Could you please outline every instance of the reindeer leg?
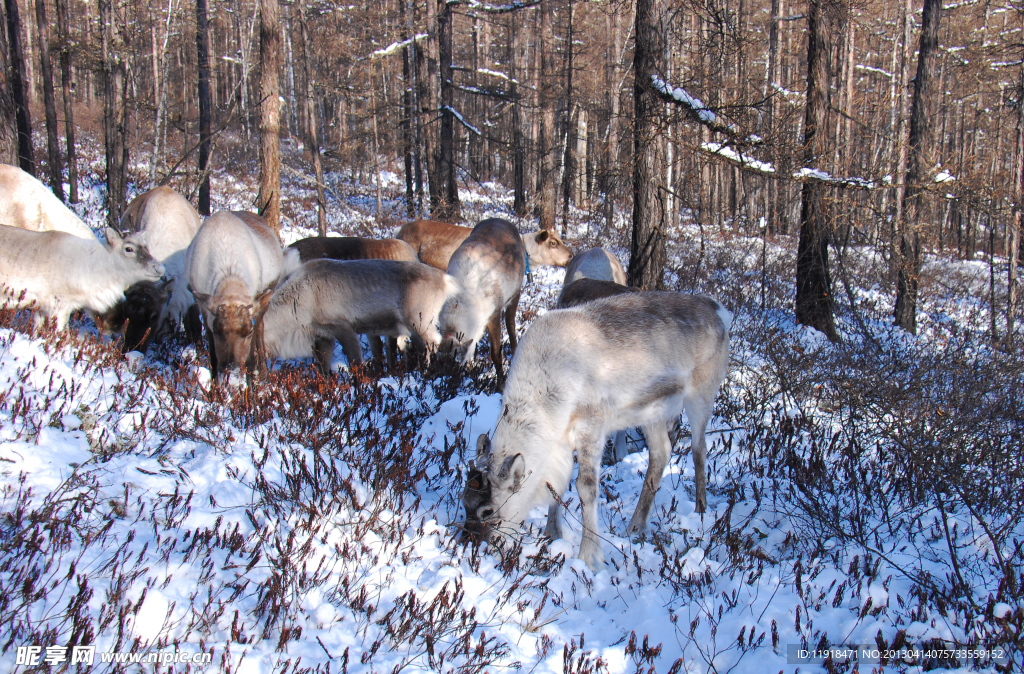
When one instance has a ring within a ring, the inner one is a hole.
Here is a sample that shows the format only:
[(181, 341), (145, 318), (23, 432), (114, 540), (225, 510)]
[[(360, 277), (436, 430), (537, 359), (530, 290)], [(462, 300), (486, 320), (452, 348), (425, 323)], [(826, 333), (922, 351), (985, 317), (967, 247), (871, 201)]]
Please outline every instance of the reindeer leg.
[(361, 365), (363, 361), (360, 342), (357, 335), (350, 325), (346, 324), (334, 325), (334, 336), (337, 341), (341, 343), (343, 350), (349, 362), (350, 369), (357, 365)]
[(333, 354), (335, 342), (334, 338), (316, 338), (313, 342), (313, 354), (318, 368), (322, 375), (328, 379), (331, 375), (331, 369), (333, 361)]
[(216, 345), (212, 327), (208, 322), (204, 320), (206, 331), (208, 354), (210, 365), (211, 379), (214, 384), (217, 384), (218, 372), (218, 362), (216, 352)]
[(575, 437), (575, 449), (579, 466), (576, 487), (581, 500), (583, 519), (583, 532), (578, 556), (595, 573), (600, 571), (604, 566), (604, 556), (600, 545), (598, 513), (598, 496), (601, 460), (606, 437), (601, 428), (601, 420), (592, 416), (577, 423), (572, 432)]
[(501, 333), (500, 310), (492, 316), (487, 325), (487, 329), (490, 339), (490, 349), (492, 360), (494, 364), (500, 389), (503, 384), (504, 379), (502, 363), (501, 342)]
[(521, 293), (517, 293), (510, 301), (505, 310), (505, 320), (511, 348), (511, 353), (514, 355), (517, 345), (516, 320), (517, 311)]
[(686, 414), (691, 428), (691, 446), (694, 464), (696, 500), (695, 511), (700, 514), (705, 513), (707, 504), (706, 495), (707, 470), (706, 466), (707, 450), (705, 436), (706, 426), (713, 408), (713, 400), (687, 399), (685, 403)]
[(561, 507), (560, 502), (556, 501), (549, 506), (547, 522), (544, 532), (545, 536), (552, 540), (557, 540), (562, 538), (562, 520)]
[(384, 352), (380, 337), (375, 335), (367, 335), (367, 338), (371, 352), (373, 358), (379, 361), (383, 358)]
[(643, 427), (649, 449), (649, 465), (638, 504), (628, 528), (629, 535), (646, 533), (649, 513), (659, 486), (670, 455), (670, 443), (665, 421), (657, 421)]

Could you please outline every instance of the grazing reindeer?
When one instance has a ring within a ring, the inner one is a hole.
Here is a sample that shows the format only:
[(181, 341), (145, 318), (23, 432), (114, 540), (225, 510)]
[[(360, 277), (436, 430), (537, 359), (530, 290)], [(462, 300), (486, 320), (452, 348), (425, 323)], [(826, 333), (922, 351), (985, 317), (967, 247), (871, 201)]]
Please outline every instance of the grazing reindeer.
[(59, 231), (68, 233), (81, 238), (96, 240), (96, 236), (91, 229), (40, 181), (18, 167), (0, 164), (0, 223), (22, 229), (39, 232), (48, 231)]
[(322, 374), (330, 374), (335, 340), (340, 342), (350, 365), (361, 364), (362, 357), (358, 334), (411, 337), (417, 348), (429, 354), (439, 346), (441, 338), (437, 328), (438, 316), (445, 301), (459, 290), (457, 281), (443, 272), (418, 262), (375, 260), (338, 261), (334, 260), (314, 260), (304, 264), (284, 281), (271, 298), (263, 318), (263, 341), (269, 356), (280, 358), (299, 358), (314, 355)]
[[(411, 245), (399, 239), (374, 239), (358, 237), (309, 237), (295, 242), (288, 247), (298, 251), (303, 262), (323, 258), (337, 260), (387, 260), (417, 262), (418, 258)], [(379, 359), (383, 354), (383, 348), (378, 336), (370, 336), (368, 340), (374, 357)], [(388, 338), (387, 342), (389, 367), (393, 367), (398, 347), (396, 338)]]
[(454, 351), (460, 362), (465, 363), (473, 359), (477, 344), (486, 328), (490, 337), (491, 357), (496, 369), (499, 385), (503, 382), (503, 373), (501, 347), (501, 319), (503, 310), (511, 347), (514, 354), (517, 343), (515, 320), (525, 268), (525, 249), (520, 235), (513, 225), (506, 220), (491, 218), (480, 222), (452, 256), (447, 272), (459, 281), (462, 290), (446, 302), (440, 316), (441, 332), (444, 342), (442, 348), (447, 351)]
[(214, 382), (233, 365), (245, 365), (247, 375), (251, 376), (256, 361), (250, 346), (261, 315), (280, 277), (298, 266), (298, 253), (290, 252), (286, 260), (277, 236), (261, 217), (250, 213), (220, 211), (207, 218), (186, 252), (186, 267), (190, 290), (200, 307), (207, 332), (211, 372)]
[[(474, 228), (427, 220), (418, 220), (402, 226), (395, 237), (407, 242), (412, 246), (420, 261), (443, 271), (447, 270), (452, 255), (470, 235)], [(522, 237), (532, 265), (565, 266), (572, 257), (572, 253), (555, 233), (545, 230), (541, 230)]]
[[(569, 308), (599, 299), (625, 293), (640, 292), (638, 288), (626, 286), (613, 281), (582, 277), (564, 285), (557, 302), (556, 308), (561, 309)], [(623, 459), (628, 453), (626, 429), (615, 431), (612, 447), (611, 463), (615, 463)], [(585, 255), (586, 253), (574, 259), (570, 266)], [(567, 280), (570, 275), (567, 269)]]
[(0, 307), (36, 307), (35, 323), (38, 327), (46, 317), (54, 317), (57, 329), (65, 328), (73, 311), (84, 308), (97, 313), (105, 312), (124, 297), (124, 290), (138, 281), (159, 279), (164, 273), (164, 267), (151, 256), (144, 245), (131, 236), (123, 239), (114, 229), (106, 228), (107, 246), (102, 245), (95, 237), (88, 239), (58, 231), (37, 232), (0, 224)]
[(144, 351), (153, 338), (161, 339), (174, 330), (183, 319), (190, 338), (197, 341), (199, 334), (198, 317), (185, 275), (185, 258), (186, 250), (198, 231), (201, 223), (198, 213), (185, 198), (170, 188), (162, 185), (134, 198), (120, 219), (121, 231), (135, 233), (147, 246), (151, 255), (162, 262), (172, 283), (156, 284), (145, 282), (137, 288), (130, 288), (125, 294), (125, 306), (112, 308), (110, 317), (99, 317), (97, 324), (112, 332), (125, 331), (123, 349)]
[(99, 331), (105, 335), (123, 333), (122, 349), (124, 353), (135, 350), (145, 351), (155, 331), (159, 328), (161, 316), (170, 300), (176, 282), (175, 278), (166, 278), (160, 282), (142, 281), (134, 284), (124, 291), (124, 299), (106, 312), (94, 315), (93, 319)]
[(575, 454), (579, 463), (577, 486), (583, 510), (583, 534), (578, 556), (595, 572), (604, 564), (599, 540), (597, 504), (601, 455), (608, 432), (642, 424), (650, 447), (649, 466), (639, 501), (627, 531), (642, 535), (671, 450), (666, 425), (684, 409), (691, 425), (696, 487), (696, 512), (706, 511), (706, 454), (705, 429), (728, 364), (728, 331), (732, 315), (713, 299), (670, 292), (644, 292), (619, 295), (539, 317), (525, 334), (510, 371), (502, 401), (502, 412), (490, 441), (481, 434), (473, 474), (463, 499), (467, 509), (466, 534), (488, 538), (503, 526), (519, 527), (534, 505), (549, 504), (546, 534), (556, 539), (561, 533), (561, 509), (550, 493), (562, 494), (568, 486)]

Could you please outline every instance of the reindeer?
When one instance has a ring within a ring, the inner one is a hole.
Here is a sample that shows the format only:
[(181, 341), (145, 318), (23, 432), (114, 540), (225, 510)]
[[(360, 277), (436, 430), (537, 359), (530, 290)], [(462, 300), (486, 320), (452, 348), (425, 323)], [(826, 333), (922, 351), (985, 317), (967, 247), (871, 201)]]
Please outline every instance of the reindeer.
[(262, 218), (252, 213), (220, 211), (207, 218), (187, 250), (185, 265), (190, 291), (199, 305), (207, 332), (211, 372), (214, 381), (232, 366), (245, 364), (247, 379), (251, 379), (256, 357), (250, 348), (260, 318), (280, 278), (298, 267), (298, 254), (292, 250), (285, 258), (278, 237)]
[[(447, 270), (452, 255), (471, 234), (474, 228), (427, 220), (418, 220), (402, 226), (395, 237), (409, 243), (416, 253), (420, 261), (443, 271)], [(555, 233), (547, 230), (542, 230), (522, 236), (531, 265), (565, 266), (572, 257), (572, 253)]]
[(493, 218), (480, 222), (451, 258), (447, 272), (459, 281), (462, 290), (446, 302), (440, 316), (443, 350), (455, 353), (460, 362), (465, 363), (473, 359), (477, 344), (486, 328), (490, 337), (491, 354), (500, 386), (503, 381), (501, 345), (501, 319), (503, 311), (511, 347), (514, 354), (517, 343), (515, 320), (525, 268), (525, 249), (520, 235), (513, 225), (505, 220)]
[(91, 229), (41, 182), (30, 174), (15, 166), (0, 164), (0, 223), (34, 232), (53, 231), (65, 232), (81, 238), (96, 240), (96, 236)]
[(438, 316), (445, 301), (459, 290), (457, 281), (443, 272), (418, 262), (379, 260), (339, 261), (322, 259), (307, 262), (285, 280), (271, 298), (263, 318), (263, 341), (269, 356), (279, 358), (298, 358), (315, 356), (319, 368), (324, 375), (330, 374), (335, 340), (339, 341), (351, 366), (363, 363), (358, 334), (410, 337), (417, 348), (428, 355), (440, 345), (441, 337), (437, 328)]
[(4, 225), (0, 227), (0, 306), (23, 308), (33, 306), (38, 310), (34, 319), (38, 328), (47, 316), (55, 319), (57, 329), (64, 329), (73, 311), (80, 309), (103, 313), (123, 298), (125, 289), (139, 281), (156, 281), (164, 274), (164, 268), (135, 237), (122, 238), (114, 229), (106, 228), (107, 246), (102, 245), (95, 237), (89, 239), (58, 231), (36, 232)]
[(144, 351), (153, 338), (162, 338), (172, 331), (183, 319), (190, 338), (198, 341), (198, 314), (185, 277), (185, 258), (186, 250), (198, 231), (201, 223), (199, 215), (187, 200), (169, 187), (161, 186), (137, 196), (122, 215), (119, 225), (122, 232), (133, 232), (146, 244), (150, 254), (163, 263), (170, 282), (158, 284), (144, 281), (139, 287), (130, 288), (125, 294), (125, 306), (114, 306), (109, 316), (96, 317), (102, 332), (124, 332), (123, 349)]
[(303, 262), (323, 258), (337, 260), (361, 260), (372, 259), (406, 261), (418, 261), (416, 253), (408, 243), (399, 239), (385, 239), (381, 240), (359, 237), (309, 237), (292, 243), (289, 247), (297, 250)]
[(583, 534), (578, 556), (595, 572), (603, 566), (603, 554), (599, 543), (597, 505), (601, 455), (608, 432), (643, 425), (650, 450), (649, 465), (639, 502), (627, 530), (632, 535), (642, 535), (671, 450), (666, 424), (685, 409), (691, 426), (696, 488), (696, 512), (706, 511), (706, 425), (727, 367), (731, 314), (712, 298), (668, 292), (625, 293), (541, 316), (527, 330), (512, 364), (502, 400), (502, 411), (490, 441), (485, 434), (478, 437), (478, 452), (463, 499), (468, 514), (464, 531), (469, 538), (489, 538), (520, 525), (534, 505), (549, 505), (546, 535), (557, 539), (561, 534), (561, 508), (551, 492), (559, 496), (567, 489), (575, 454), (579, 464), (577, 486), (583, 510)]

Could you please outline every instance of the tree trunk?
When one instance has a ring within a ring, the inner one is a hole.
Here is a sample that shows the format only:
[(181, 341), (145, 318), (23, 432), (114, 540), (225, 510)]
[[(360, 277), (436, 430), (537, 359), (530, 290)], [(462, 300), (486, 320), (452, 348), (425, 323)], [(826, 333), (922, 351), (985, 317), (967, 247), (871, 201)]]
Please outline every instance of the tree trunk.
[(453, 24), (455, 16), (450, 4), (443, 2), (438, 15), (441, 103), (440, 153), (440, 200), (439, 209), (434, 213), (437, 219), (447, 222), (456, 222), (461, 220), (461, 206), (459, 201), (454, 152), (454, 88), (452, 84)]
[(16, 121), (18, 140), (18, 161), (20, 168), (34, 176), (35, 166), (31, 136), (32, 132), (28, 94), (28, 82), (21, 33), (20, 15), (17, 0), (5, 0), (8, 44), (10, 56), (11, 89), (16, 111)]
[(58, 24), (58, 38), (60, 42), (60, 56), (63, 106), (65, 117), (66, 151), (66, 157), (68, 168), (69, 193), (68, 198), (69, 203), (75, 204), (79, 202), (74, 116), (73, 112), (71, 55), (70, 42), (70, 22), (68, 6), (68, 0), (55, 0)]
[[(796, 282), (796, 318), (799, 323), (818, 329), (834, 342), (838, 340), (834, 322), (829, 257), (830, 227), (825, 209), (824, 197), (825, 185), (818, 181), (808, 181), (803, 184), (801, 194), (801, 227), (798, 248)], [(831, 71), (831, 44), (836, 32), (840, 32), (846, 8), (843, 0), (810, 0), (808, 10), (808, 64), (803, 157), (803, 167), (817, 168), (821, 158), (827, 155), (825, 148), (829, 135), (826, 128), (828, 114)]]
[(510, 19), (510, 32), (511, 54), (509, 58), (511, 81), (509, 87), (511, 102), (513, 185), (514, 194), (513, 211), (518, 217), (525, 217), (527, 213), (526, 176), (526, 158), (525, 135), (523, 127), (522, 102), (518, 82), (528, 69), (520, 66), (523, 62), (523, 47), (518, 16), (514, 13)]
[(664, 77), (664, 0), (638, 0), (636, 4), (634, 70), (634, 157), (631, 256), (628, 272), (628, 284), (645, 289), (664, 290), (665, 244), (665, 216), (661, 181), (664, 176), (663, 148), (659, 134), (659, 123), (663, 113), (663, 104), (652, 84), (652, 76)]
[(98, 0), (102, 31), (103, 83), (104, 99), (104, 138), (106, 158), (107, 186), (107, 225), (117, 230), (126, 199), (126, 171), (128, 160), (126, 90), (124, 64), (117, 55), (119, 50), (115, 40), (114, 14), (111, 0)]
[(211, 113), (209, 47), (209, 33), (207, 17), (207, 0), (196, 0), (197, 31), (196, 36), (198, 75), (198, 94), (200, 138), (198, 165), (200, 184), (198, 198), (198, 211), (200, 215), (207, 216), (211, 214), (209, 165), (211, 146)]
[[(413, 155), (414, 145), (414, 105), (412, 95), (415, 83), (411, 75), (411, 46), (406, 46), (402, 48), (403, 70), (403, 117), (402, 121), (403, 139), (403, 154), (406, 184), (406, 204), (408, 217), (414, 218), (416, 213), (415, 202), (415, 180)], [(411, 35), (406, 30), (405, 39), (412, 39)], [(404, 0), (400, 0), (404, 12), (405, 4)]]
[(281, 63), (281, 38), (278, 0), (260, 0), (260, 144), (259, 148), (260, 174), (259, 191), (256, 204), (258, 212), (263, 216), (274, 231), (280, 232), (280, 97), (279, 74)]
[(554, 89), (556, 76), (555, 51), (552, 22), (553, 21), (552, 0), (541, 3), (540, 26), (540, 41), (536, 48), (540, 50), (540, 71), (538, 75), (538, 89), (541, 123), (540, 136), (538, 147), (540, 154), (540, 168), (538, 178), (539, 203), (537, 204), (540, 228), (552, 231), (556, 230), (557, 172), (557, 144), (555, 122), (557, 99)]
[(46, 121), (49, 180), (52, 192), (60, 199), (64, 201), (63, 175), (58, 136), (58, 127), (52, 69), (49, 46), (49, 25), (47, 21), (45, 0), (36, 0), (35, 9), (39, 41), (40, 71), (43, 85), (45, 117)]
[(427, 20), (427, 44), (425, 76), (425, 88), (421, 102), (427, 106), (424, 110), (429, 123), (425, 125), (424, 145), (427, 158), (428, 188), (431, 214), (441, 209), (442, 195), (441, 159), (439, 143), (439, 126), (435, 121), (440, 107), (438, 77), (439, 58), (438, 51), (438, 33), (437, 0), (426, 0)]
[(903, 208), (904, 220), (897, 225), (901, 227), (898, 257), (897, 295), (894, 316), (896, 325), (909, 332), (917, 334), (916, 310), (921, 262), (920, 235), (920, 218), (922, 206), (922, 186), (932, 168), (926, 156), (929, 116), (934, 97), (933, 86), (935, 61), (938, 48), (938, 34), (941, 15), (941, 0), (924, 0), (922, 27), (917, 74), (914, 83), (908, 144), (909, 157)]
[(12, 88), (12, 70), (9, 59), (10, 53), (6, 35), (7, 31), (6, 11), (4, 6), (0, 5), (0, 40), (0, 163), (18, 164), (18, 136), (16, 116), (16, 110)]
[(609, 61), (610, 81), (609, 94), (609, 119), (607, 149), (607, 163), (603, 170), (604, 177), (605, 201), (604, 205), (606, 228), (610, 233), (614, 226), (614, 206), (618, 193), (619, 174), (620, 100), (620, 89), (621, 71), (620, 56), (622, 52), (621, 6), (616, 6), (613, 10), (611, 18), (612, 46)]
[[(1013, 198), (1013, 209), (1011, 239), (1007, 253), (1009, 265), (1008, 277), (1007, 344), (1010, 349), (1015, 349), (1015, 323), (1018, 299), (1018, 271), (1021, 253), (1021, 233), (1024, 226), (1022, 215), (1024, 215), (1024, 105), (1017, 105), (1016, 137), (1012, 192)], [(1020, 76), (1020, 90), (1024, 92), (1024, 66), (1022, 66)]]

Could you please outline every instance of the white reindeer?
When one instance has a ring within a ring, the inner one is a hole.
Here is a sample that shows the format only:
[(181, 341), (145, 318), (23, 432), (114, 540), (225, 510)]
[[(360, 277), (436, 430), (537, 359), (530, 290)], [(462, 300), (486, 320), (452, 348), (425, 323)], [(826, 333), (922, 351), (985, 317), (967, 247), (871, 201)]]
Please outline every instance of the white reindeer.
[(83, 221), (66, 206), (41, 182), (26, 172), (15, 166), (0, 164), (0, 223), (26, 230), (39, 232), (46, 231), (62, 231), (82, 238), (96, 240), (96, 235)]
[[(220, 211), (207, 218), (187, 250), (185, 262), (189, 288), (201, 310), (207, 336), (212, 377), (215, 381), (233, 365), (245, 366), (248, 375), (256, 362), (250, 348), (255, 327), (281, 276), (289, 272), (279, 238), (262, 217), (251, 213)], [(287, 260), (291, 270), (298, 266), (299, 254), (290, 250)]]
[(106, 228), (107, 246), (102, 245), (95, 237), (88, 239), (57, 231), (35, 232), (0, 224), (0, 306), (23, 308), (33, 306), (38, 310), (35, 319), (37, 328), (47, 316), (54, 318), (58, 329), (65, 328), (72, 312), (81, 308), (102, 314), (123, 298), (125, 289), (137, 282), (158, 280), (164, 273), (163, 265), (151, 256), (144, 245), (131, 236), (124, 239), (113, 229)]
[(670, 292), (624, 293), (545, 315), (535, 321), (524, 336), (512, 364), (502, 400), (502, 412), (490, 441), (484, 434), (478, 438), (478, 455), (463, 500), (467, 510), (466, 533), (490, 538), (503, 528), (520, 526), (534, 505), (549, 505), (546, 534), (554, 539), (561, 535), (561, 508), (550, 492), (561, 495), (567, 488), (576, 454), (579, 465), (577, 487), (583, 511), (583, 534), (578, 556), (595, 572), (604, 565), (599, 541), (597, 500), (602, 449), (609, 431), (643, 425), (650, 450), (649, 465), (640, 498), (628, 528), (630, 534), (642, 534), (671, 451), (666, 424), (685, 409), (691, 427), (696, 489), (696, 512), (706, 510), (706, 452), (705, 429), (728, 364), (728, 332), (732, 315), (713, 299)]

